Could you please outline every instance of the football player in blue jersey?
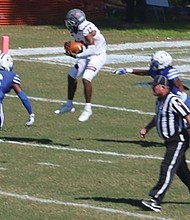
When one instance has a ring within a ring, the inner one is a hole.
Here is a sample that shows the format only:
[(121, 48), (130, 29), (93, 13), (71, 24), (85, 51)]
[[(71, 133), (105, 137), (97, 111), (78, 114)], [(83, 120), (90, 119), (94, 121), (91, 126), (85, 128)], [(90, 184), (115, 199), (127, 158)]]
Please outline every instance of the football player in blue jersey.
[(32, 107), (30, 101), (27, 96), (24, 92), (21, 87), (21, 80), (19, 75), (12, 71), (13, 69), (13, 60), (11, 56), (7, 54), (3, 53), (1, 53), (0, 56), (0, 128), (2, 128), (4, 123), (4, 116), (3, 107), (2, 103), (6, 93), (9, 93), (11, 89), (13, 89), (20, 99), (27, 111), (29, 115), (29, 118), (26, 124), (27, 126), (31, 126), (34, 122), (35, 120), (35, 116), (32, 110)]
[(145, 75), (149, 75), (153, 78), (157, 75), (162, 75), (166, 77), (169, 81), (169, 83), (170, 91), (175, 94), (190, 108), (190, 98), (184, 90), (184, 87), (179, 77), (179, 72), (176, 68), (172, 66), (172, 58), (170, 54), (168, 52), (164, 51), (156, 51), (158, 52), (154, 53), (151, 59), (150, 68), (146, 70), (144, 69), (137, 69), (123, 68), (119, 68), (114, 71), (114, 73), (119, 75), (128, 74), (132, 74), (144, 76)]

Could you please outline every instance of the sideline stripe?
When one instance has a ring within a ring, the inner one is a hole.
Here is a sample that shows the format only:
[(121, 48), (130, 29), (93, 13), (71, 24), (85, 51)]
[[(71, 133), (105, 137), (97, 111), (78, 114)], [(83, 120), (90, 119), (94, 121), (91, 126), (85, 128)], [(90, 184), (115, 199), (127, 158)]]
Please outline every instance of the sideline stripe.
[(183, 41), (163, 41), (145, 42), (130, 43), (120, 44), (108, 44), (108, 50), (111, 51), (131, 50), (136, 50), (140, 48), (142, 49), (163, 48), (178, 48), (185, 47), (185, 48), (190, 46), (190, 42), (189, 40), (185, 40)]
[(18, 199), (27, 200), (35, 202), (45, 203), (52, 204), (60, 205), (64, 206), (77, 207), (81, 208), (97, 210), (99, 211), (106, 212), (123, 215), (136, 217), (140, 219), (145, 219), (164, 220), (173, 220), (170, 218), (166, 218), (154, 216), (141, 214), (132, 213), (132, 212), (125, 211), (109, 208), (102, 207), (89, 205), (87, 204), (83, 204), (68, 202), (64, 202), (56, 200), (50, 199), (46, 199), (34, 197), (26, 195), (20, 195), (15, 193), (11, 193), (2, 191), (0, 191), (0, 195), (4, 196), (13, 197)]
[[(155, 115), (155, 113), (151, 112), (145, 112), (140, 110), (130, 109), (119, 107), (106, 106), (97, 104), (92, 104), (93, 107), (108, 109), (120, 111), (124, 111), (129, 112), (140, 114), (147, 115)], [(28, 96), (28, 97), (30, 100), (46, 102), (53, 103), (60, 103), (62, 104), (66, 102), (67, 101), (61, 100), (56, 100), (43, 98), (35, 97)], [(75, 105), (80, 105), (84, 106), (85, 104), (86, 103), (74, 102), (72, 103)], [(18, 98), (16, 95), (14, 95), (6, 94), (7, 97)]]
[[(190, 58), (188, 56), (188, 48), (190, 44), (190, 41), (157, 41), (153, 42), (138, 42), (134, 43), (116, 44), (107, 44), (107, 50), (112, 52), (112, 54), (108, 54), (108, 58), (106, 64), (102, 69), (102, 71), (106, 71), (113, 72), (115, 68), (106, 66), (107, 65), (115, 63), (116, 64), (121, 63), (145, 62), (149, 62), (152, 55), (145, 55), (143, 52), (144, 49), (148, 49), (152, 50), (154, 48), (172, 48), (175, 54), (181, 53), (179, 50), (183, 49), (183, 54), (185, 53), (187, 57), (180, 59), (175, 59), (175, 61), (189, 62)], [(40, 62), (50, 64), (72, 66), (74, 62), (73, 63), (73, 58), (64, 55), (64, 47), (44, 47), (42, 48), (28, 48), (10, 49), (10, 54), (17, 57), (14, 58), (15, 60), (29, 62)], [(119, 51), (121, 52), (127, 50), (127, 51), (132, 50), (139, 50), (140, 47), (142, 50), (137, 53), (129, 55), (129, 54), (115, 54), (113, 53)], [(190, 65), (189, 64), (175, 67), (180, 69), (180, 72), (188, 72), (190, 69)], [(32, 55), (46, 55), (46, 57), (29, 57)], [(21, 58), (26, 55), (29, 58)], [(148, 67), (146, 65), (143, 69)]]
[[(190, 41), (189, 40), (185, 40), (183, 41), (164, 41), (144, 42), (131, 43), (117, 44), (108, 44), (107, 46), (107, 50), (110, 51), (133, 50), (141, 49), (163, 48), (180, 48), (184, 47), (185, 48), (189, 47), (190, 43)], [(51, 54), (64, 54), (64, 47), (43, 47), (39, 48), (24, 48), (14, 49), (10, 49), (10, 52), (11, 56), (23, 56)]]

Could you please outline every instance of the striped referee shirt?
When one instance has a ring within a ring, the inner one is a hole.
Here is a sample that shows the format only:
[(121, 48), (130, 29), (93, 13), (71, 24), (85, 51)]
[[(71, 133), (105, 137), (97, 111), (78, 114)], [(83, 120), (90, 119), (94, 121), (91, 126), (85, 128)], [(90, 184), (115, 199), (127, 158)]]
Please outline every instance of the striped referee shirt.
[(166, 97), (162, 99), (158, 98), (156, 104), (156, 115), (155, 120), (157, 130), (160, 137), (165, 140), (169, 139), (180, 133), (185, 126), (183, 118), (184, 119), (189, 113), (190, 115), (190, 111), (186, 105), (178, 98), (172, 93), (169, 93)]

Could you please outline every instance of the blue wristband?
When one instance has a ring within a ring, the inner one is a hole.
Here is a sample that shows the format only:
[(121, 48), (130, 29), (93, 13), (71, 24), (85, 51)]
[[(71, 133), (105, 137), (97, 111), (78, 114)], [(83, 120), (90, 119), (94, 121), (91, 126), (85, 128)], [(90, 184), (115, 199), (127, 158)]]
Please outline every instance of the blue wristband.
[(32, 108), (29, 100), (26, 94), (22, 91), (21, 91), (17, 94), (18, 96), (22, 102), (24, 106), (30, 115), (32, 112)]

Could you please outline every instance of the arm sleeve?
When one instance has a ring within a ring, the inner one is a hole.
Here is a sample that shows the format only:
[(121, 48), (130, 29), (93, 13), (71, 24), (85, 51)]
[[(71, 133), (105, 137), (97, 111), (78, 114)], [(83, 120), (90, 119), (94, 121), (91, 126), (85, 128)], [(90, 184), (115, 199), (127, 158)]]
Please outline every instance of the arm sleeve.
[(30, 101), (27, 96), (23, 91), (21, 91), (17, 94), (18, 96), (22, 102), (22, 103), (30, 115), (32, 112), (32, 108), (30, 102)]
[(86, 50), (83, 51), (83, 52), (76, 55), (76, 58), (86, 58), (87, 57), (95, 54), (95, 45), (89, 45)]
[(179, 79), (179, 71), (175, 68), (171, 68), (168, 72), (166, 76), (168, 79), (169, 80), (175, 80)]

